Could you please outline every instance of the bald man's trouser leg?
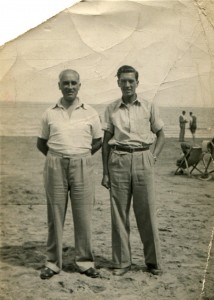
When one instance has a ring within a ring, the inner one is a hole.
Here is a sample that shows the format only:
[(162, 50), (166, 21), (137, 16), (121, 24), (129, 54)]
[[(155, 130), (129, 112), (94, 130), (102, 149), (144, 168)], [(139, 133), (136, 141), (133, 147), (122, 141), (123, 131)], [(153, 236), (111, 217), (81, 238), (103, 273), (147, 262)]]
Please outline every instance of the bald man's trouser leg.
[(132, 195), (133, 197), (133, 206), (138, 228), (142, 242), (144, 246), (144, 253), (145, 263), (154, 265), (158, 268), (160, 268), (160, 262), (161, 258), (156, 217), (154, 186), (154, 159), (150, 151), (137, 152), (131, 153), (115, 151), (111, 152), (109, 160), (109, 169), (111, 184), (111, 202), (112, 224), (112, 252), (114, 267), (117, 268), (124, 268), (131, 265), (131, 249), (129, 235), (130, 237), (129, 214)]
[(67, 206), (68, 200), (68, 191), (70, 191), (71, 202), (74, 225), (75, 247), (75, 261), (81, 272), (93, 267), (94, 267), (92, 251), (91, 234), (91, 222), (94, 199), (93, 170), (91, 154), (82, 157), (73, 155), (73, 158), (63, 158), (56, 155), (48, 154), (46, 160), (44, 174), (47, 199), (48, 227), (47, 256), (46, 266), (58, 273), (62, 267), (62, 246), (63, 230)]

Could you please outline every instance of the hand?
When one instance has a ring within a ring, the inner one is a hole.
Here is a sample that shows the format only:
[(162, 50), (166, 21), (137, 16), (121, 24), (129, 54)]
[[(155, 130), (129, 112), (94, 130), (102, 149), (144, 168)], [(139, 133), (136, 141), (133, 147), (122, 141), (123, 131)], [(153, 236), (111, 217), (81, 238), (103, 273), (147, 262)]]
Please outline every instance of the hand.
[(157, 157), (154, 155), (153, 154), (154, 164), (157, 162)]
[(108, 189), (110, 189), (110, 183), (109, 176), (107, 175), (103, 175), (102, 182), (101, 181), (102, 186), (103, 186)]

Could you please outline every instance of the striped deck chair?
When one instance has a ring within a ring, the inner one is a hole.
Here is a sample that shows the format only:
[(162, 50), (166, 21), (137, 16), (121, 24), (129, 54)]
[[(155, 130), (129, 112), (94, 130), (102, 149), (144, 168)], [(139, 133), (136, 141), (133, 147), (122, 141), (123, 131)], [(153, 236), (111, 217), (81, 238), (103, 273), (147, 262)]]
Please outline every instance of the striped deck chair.
[(202, 158), (202, 147), (194, 146), (192, 147), (190, 147), (186, 152), (185, 150), (184, 155), (181, 159), (177, 160), (177, 164), (176, 162), (177, 168), (175, 172), (175, 175), (183, 174), (183, 170), (186, 169), (189, 177), (195, 169), (196, 170), (202, 174), (203, 172), (197, 167)]
[[(203, 174), (199, 177), (201, 180), (208, 180), (212, 179), (212, 177), (211, 173), (213, 173), (214, 171), (214, 138), (210, 141), (203, 141), (202, 144), (203, 156), (202, 160), (204, 165), (204, 170)], [(213, 169), (212, 167), (213, 165)]]

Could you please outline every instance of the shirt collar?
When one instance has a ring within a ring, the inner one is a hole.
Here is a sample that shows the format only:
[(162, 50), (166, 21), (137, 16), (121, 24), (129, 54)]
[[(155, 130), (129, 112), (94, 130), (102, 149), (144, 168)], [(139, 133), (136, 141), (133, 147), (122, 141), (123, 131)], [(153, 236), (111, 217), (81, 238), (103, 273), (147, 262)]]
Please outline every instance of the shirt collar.
[[(52, 107), (53, 109), (57, 108), (61, 108), (64, 109), (64, 107), (61, 102), (62, 98), (60, 98), (56, 104)], [(86, 105), (80, 101), (80, 100), (77, 96), (78, 102), (78, 104), (75, 109), (81, 108), (86, 109), (87, 109)]]
[[(137, 97), (133, 103), (133, 105), (141, 105), (141, 100), (137, 95)], [(123, 100), (121, 96), (119, 103), (118, 104), (118, 108), (120, 108), (124, 106), (126, 106), (126, 105)]]

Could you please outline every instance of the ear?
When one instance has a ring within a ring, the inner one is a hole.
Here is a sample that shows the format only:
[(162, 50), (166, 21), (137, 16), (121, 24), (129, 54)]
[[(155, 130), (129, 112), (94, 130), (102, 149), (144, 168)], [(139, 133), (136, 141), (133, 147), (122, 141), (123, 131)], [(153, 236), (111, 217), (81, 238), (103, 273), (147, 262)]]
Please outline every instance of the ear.
[(117, 83), (120, 88), (120, 82), (121, 81), (117, 80)]
[(61, 91), (61, 89), (60, 82), (58, 82), (58, 86)]

